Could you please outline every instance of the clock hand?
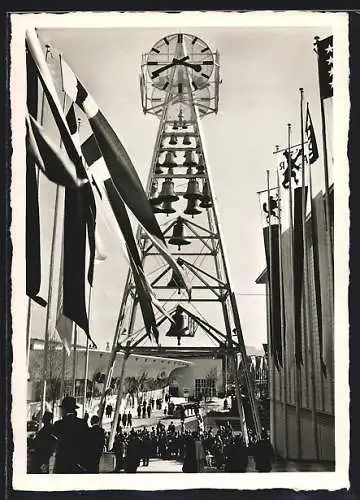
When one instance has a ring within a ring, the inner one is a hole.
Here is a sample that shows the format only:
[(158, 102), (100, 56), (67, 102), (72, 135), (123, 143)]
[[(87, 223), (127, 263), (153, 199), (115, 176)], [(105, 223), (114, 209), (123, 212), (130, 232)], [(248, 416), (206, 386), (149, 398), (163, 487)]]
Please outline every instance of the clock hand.
[(152, 78), (158, 77), (160, 73), (169, 69), (174, 65), (183, 64), (184, 61), (190, 57), (186, 56), (181, 59), (178, 59), (174, 58), (172, 62), (152, 72)]
[(181, 64), (184, 65), (184, 66), (192, 68), (195, 72), (200, 72), (201, 70), (201, 65), (199, 64), (195, 64), (184, 62)]

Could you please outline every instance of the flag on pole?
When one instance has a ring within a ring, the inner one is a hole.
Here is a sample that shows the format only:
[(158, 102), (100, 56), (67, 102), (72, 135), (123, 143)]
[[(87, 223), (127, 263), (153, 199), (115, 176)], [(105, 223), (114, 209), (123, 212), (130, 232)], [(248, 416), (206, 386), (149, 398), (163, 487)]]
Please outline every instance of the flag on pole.
[[(303, 191), (301, 186), (302, 170), (302, 149), (301, 145), (277, 153), (278, 157), (278, 171), (280, 182), (281, 214), (281, 220), (282, 234), (281, 238), (282, 254), (286, 334), (288, 344), (293, 346), (294, 358), (298, 367), (302, 362), (302, 324), (301, 319), (302, 301), (303, 279), (304, 250), (303, 239), (303, 201), (306, 208), (307, 194), (307, 186), (304, 186), (305, 195), (303, 200)], [(292, 192), (292, 208), (288, 200), (290, 185)], [(293, 352), (290, 347), (289, 353)]]
[(273, 357), (274, 363), (277, 369), (282, 365), (282, 344), (281, 321), (281, 303), (280, 296), (281, 290), (280, 283), (279, 246), (279, 218), (277, 188), (273, 188), (259, 193), (259, 198), (261, 209), (263, 234), (268, 275), (269, 297), (270, 338), (271, 342), (271, 354)]
[[(38, 191), (38, 185), (34, 158), (27, 148), (26, 155), (26, 292), (29, 297), (44, 306), (46, 305), (46, 301), (38, 296), (41, 284), (41, 256), (40, 233), (40, 221)], [(27, 106), (30, 112), (37, 117), (38, 109), (38, 81), (35, 66), (27, 50), (26, 52), (27, 88)]]
[(146, 231), (152, 242), (175, 272), (176, 275), (189, 294), (189, 288), (184, 279), (180, 268), (166, 247), (164, 237), (153, 212), (152, 207), (144, 190), (135, 168), (124, 147), (114, 131), (98, 107), (95, 101), (75, 75), (66, 62), (61, 58), (62, 79), (65, 92), (80, 108), (88, 117), (97, 145), (106, 164), (109, 174), (118, 193), (123, 201)]
[[(88, 321), (85, 300), (85, 270), (86, 248), (86, 229), (92, 232), (95, 225), (95, 202), (90, 181), (77, 190), (66, 188), (65, 201), (64, 232), (64, 257), (63, 304), (64, 314), (78, 325), (89, 335)], [(26, 29), (26, 44), (37, 71), (37, 75), (41, 83), (58, 129), (65, 149), (71, 161), (75, 166), (77, 175), (80, 179), (88, 179), (85, 167), (82, 160), (80, 150), (74, 141), (59, 100), (58, 95), (38, 39), (34, 29)], [(90, 272), (88, 277), (91, 282), (92, 277)]]
[(308, 161), (311, 166), (319, 157), (318, 147), (310, 113), (309, 109), (309, 105), (307, 102), (306, 116), (305, 127), (305, 131), (307, 142), (307, 151)]
[(326, 38), (317, 41), (318, 59), (319, 83), (320, 87), (320, 95), (321, 99), (325, 99), (333, 96), (333, 35)]

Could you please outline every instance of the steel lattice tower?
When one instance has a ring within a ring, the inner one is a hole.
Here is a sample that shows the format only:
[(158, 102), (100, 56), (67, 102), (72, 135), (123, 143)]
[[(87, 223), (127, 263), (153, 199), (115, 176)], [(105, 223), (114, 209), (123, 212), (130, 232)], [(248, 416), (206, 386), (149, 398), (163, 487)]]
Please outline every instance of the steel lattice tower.
[[(171, 252), (177, 258), (192, 289), (190, 301), (186, 291), (179, 288), (167, 263), (161, 258), (144, 231), (140, 228), (137, 233), (137, 239), (143, 262), (145, 273), (153, 290), (168, 312), (173, 315), (176, 325), (172, 325), (164, 315), (157, 313), (160, 336), (158, 349), (159, 355), (170, 345), (190, 342), (192, 346), (201, 332), (215, 342), (225, 359), (231, 362), (234, 369), (237, 400), (242, 429), (247, 440), (247, 430), (239, 387), (238, 352), (243, 360), (247, 359), (237, 304), (230, 280), (215, 201), (215, 191), (211, 177), (201, 129), (200, 119), (211, 113), (217, 113), (219, 90), (219, 54), (213, 51), (198, 37), (181, 33), (167, 36), (156, 43), (149, 53), (143, 55), (140, 80), (143, 112), (155, 115), (160, 121), (147, 184), (147, 192)], [(113, 344), (113, 354), (107, 375), (107, 387), (111, 379), (112, 368), (118, 349), (124, 349), (127, 354), (148, 342), (139, 311), (132, 275), (129, 270)], [(247, 363), (242, 363), (255, 429), (259, 436), (261, 428)], [(216, 325), (208, 318), (210, 305), (213, 317), (215, 305), (222, 322)]]

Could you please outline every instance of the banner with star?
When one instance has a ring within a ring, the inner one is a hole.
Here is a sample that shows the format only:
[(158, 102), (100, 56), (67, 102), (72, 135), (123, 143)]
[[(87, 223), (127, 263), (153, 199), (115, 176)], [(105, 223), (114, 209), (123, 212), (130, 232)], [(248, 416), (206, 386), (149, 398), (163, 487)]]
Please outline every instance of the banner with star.
[(318, 54), (318, 65), (319, 75), (320, 93), (321, 99), (326, 99), (333, 96), (333, 36), (330, 36), (322, 40), (318, 40), (317, 44)]

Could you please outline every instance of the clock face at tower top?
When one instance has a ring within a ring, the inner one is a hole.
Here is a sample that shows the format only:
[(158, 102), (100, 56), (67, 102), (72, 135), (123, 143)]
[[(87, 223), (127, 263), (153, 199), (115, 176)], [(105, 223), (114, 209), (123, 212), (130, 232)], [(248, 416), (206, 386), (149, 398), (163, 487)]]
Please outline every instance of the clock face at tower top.
[(167, 36), (159, 40), (152, 48), (148, 54), (147, 61), (147, 69), (151, 80), (154, 86), (160, 90), (166, 90), (169, 84), (173, 68), (187, 68), (190, 79), (190, 83), (193, 91), (203, 88), (207, 85), (214, 68), (214, 58), (211, 50), (207, 44), (199, 38), (193, 35), (179, 33)]

